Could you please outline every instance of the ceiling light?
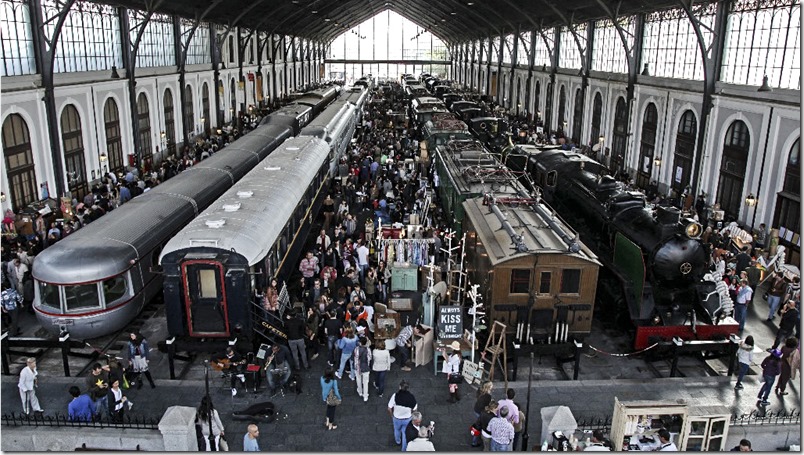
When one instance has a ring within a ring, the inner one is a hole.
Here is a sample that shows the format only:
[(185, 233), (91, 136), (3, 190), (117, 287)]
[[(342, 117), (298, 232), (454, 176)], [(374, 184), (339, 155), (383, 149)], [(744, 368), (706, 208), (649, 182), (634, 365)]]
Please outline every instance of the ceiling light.
[(317, 14), (318, 12), (317, 10), (313, 10), (312, 9), (311, 14)]
[(325, 23), (326, 22), (328, 22), (331, 20), (328, 18), (324, 18)]
[(473, 6), (474, 4), (474, 2), (467, 2), (467, 6)]
[(442, 17), (441, 22), (446, 22), (446, 19), (443, 19)]
[(457, 14), (456, 12), (451, 12), (450, 15), (454, 15), (453, 16)]

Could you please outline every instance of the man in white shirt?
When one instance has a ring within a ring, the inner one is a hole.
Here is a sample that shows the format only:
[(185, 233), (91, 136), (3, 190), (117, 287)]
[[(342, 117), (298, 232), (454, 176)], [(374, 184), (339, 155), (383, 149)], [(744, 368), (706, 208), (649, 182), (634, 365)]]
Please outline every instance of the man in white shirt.
[(424, 426), (420, 426), (418, 432), (418, 437), (407, 444), (406, 451), (435, 451), (434, 445), (429, 439), (429, 432), (428, 428)]
[(365, 274), (369, 267), (369, 256), (370, 252), (364, 241), (361, 238), (358, 242), (358, 246), (356, 250), (357, 257), (358, 261), (360, 282), (361, 282), (361, 286), (364, 286), (364, 282)]
[(34, 358), (27, 358), (27, 366), (21, 371), (18, 385), (22, 402), (23, 414), (30, 415), (31, 411), (38, 413), (43, 413), (35, 393), (35, 387), (37, 382), (36, 359)]
[(678, 451), (678, 449), (674, 442), (672, 442), (671, 437), (669, 431), (665, 429), (660, 429), (658, 435), (660, 440), (660, 444), (659, 451)]
[(604, 438), (603, 434), (601, 430), (594, 430), (591, 439), (590, 444), (585, 447), (583, 451), (610, 451), (611, 449), (604, 444)]

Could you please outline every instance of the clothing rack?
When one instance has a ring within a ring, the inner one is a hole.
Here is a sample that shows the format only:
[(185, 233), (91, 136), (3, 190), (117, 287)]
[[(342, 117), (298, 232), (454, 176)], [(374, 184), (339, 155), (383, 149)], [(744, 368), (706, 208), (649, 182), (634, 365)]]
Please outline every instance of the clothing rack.
[(376, 250), (378, 261), (385, 261), (386, 263), (397, 262), (406, 262), (420, 266), (429, 265), (431, 256), (430, 251), (430, 245), (434, 243), (434, 239), (430, 238), (419, 239), (403, 238), (394, 239), (392, 238), (383, 238), (383, 228), (381, 224), (378, 228), (376, 244)]

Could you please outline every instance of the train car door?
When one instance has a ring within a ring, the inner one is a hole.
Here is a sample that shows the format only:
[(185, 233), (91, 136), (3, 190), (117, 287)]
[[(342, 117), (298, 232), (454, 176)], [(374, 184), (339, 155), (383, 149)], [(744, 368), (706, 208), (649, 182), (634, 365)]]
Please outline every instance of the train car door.
[(229, 336), (228, 310), (224, 285), (224, 273), (222, 264), (215, 261), (187, 261), (182, 266), (182, 273), (186, 295), (185, 300), (188, 330), (191, 336)]

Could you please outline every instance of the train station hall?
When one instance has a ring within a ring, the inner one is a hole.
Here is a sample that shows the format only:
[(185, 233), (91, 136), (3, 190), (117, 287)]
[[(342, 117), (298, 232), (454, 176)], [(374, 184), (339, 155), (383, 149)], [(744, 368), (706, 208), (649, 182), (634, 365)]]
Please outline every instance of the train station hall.
[(170, 0), (0, 0), (1, 233), (0, 450), (11, 452), (82, 451), (460, 452), (503, 451), (801, 451), (800, 277), (801, 273), (801, 4), (795, 0)]

